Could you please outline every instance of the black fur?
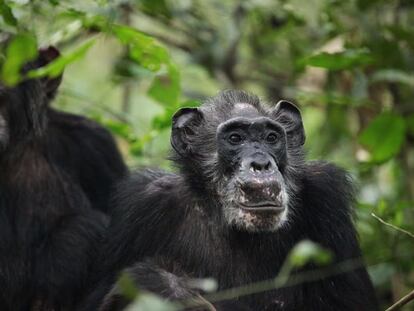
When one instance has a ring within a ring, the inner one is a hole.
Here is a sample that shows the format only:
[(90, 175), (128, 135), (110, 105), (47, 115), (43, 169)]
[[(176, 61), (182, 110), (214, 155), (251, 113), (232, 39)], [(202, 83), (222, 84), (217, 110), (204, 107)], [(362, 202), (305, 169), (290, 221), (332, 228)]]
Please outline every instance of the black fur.
[(58, 111), (51, 108), (48, 110), (49, 126), (48, 136), (47, 134), (49, 152), (52, 154), (54, 162), (67, 172), (86, 194), (93, 207), (107, 214), (109, 213), (109, 201), (114, 185), (126, 175), (127, 169), (111, 135), (107, 130), (95, 122), (84, 117)]
[[(107, 131), (90, 120), (56, 111), (49, 106), (50, 101), (54, 96), (60, 81), (60, 77), (53, 79), (44, 79), (27, 80), (14, 87), (7, 87), (0, 84), (0, 258), (0, 310), (72, 310), (74, 304), (82, 295), (85, 290), (87, 277), (97, 252), (97, 243), (102, 237), (109, 218), (101, 211), (107, 211), (110, 190), (114, 183), (125, 174), (125, 167), (112, 138)], [(55, 49), (41, 51), (38, 59), (25, 67), (24, 71), (46, 64), (51, 59), (42, 59)]]
[[(172, 141), (175, 151), (173, 158), (178, 165), (181, 173), (172, 173), (148, 170), (136, 173), (119, 185), (116, 198), (118, 207), (108, 233), (108, 240), (103, 256), (101, 281), (87, 303), (84, 310), (96, 310), (102, 303), (102, 298), (111, 299), (111, 291), (118, 272), (150, 258), (164, 258), (164, 263), (158, 263), (156, 268), (171, 273), (181, 280), (189, 275), (196, 278), (213, 277), (218, 281), (219, 290), (275, 278), (292, 247), (301, 240), (308, 239), (318, 243), (332, 252), (334, 256), (333, 264), (361, 257), (357, 236), (352, 220), (353, 191), (349, 176), (342, 170), (333, 165), (321, 162), (305, 162), (302, 147), (304, 136), (299, 113), (295, 107), (284, 102), (272, 110), (260, 103), (259, 99), (243, 92), (228, 91), (207, 102), (200, 109), (189, 109), (179, 112), (174, 120)], [(246, 103), (254, 107), (260, 116), (268, 117), (282, 125), (285, 131), (287, 156), (283, 163), (283, 146), (278, 146), (279, 154), (275, 158), (290, 197), (288, 208), (288, 220), (276, 230), (271, 232), (257, 230), (252, 232), (229, 225), (224, 218), (222, 200), (223, 180), (232, 181), (216, 156), (218, 143), (216, 135), (218, 125), (233, 117), (234, 106), (238, 103)], [(361, 267), (332, 276), (281, 289), (240, 297), (239, 301), (253, 310), (378, 310), (374, 291), (365, 268)], [(171, 298), (175, 292), (185, 290), (187, 285), (172, 286), (162, 277), (163, 272), (149, 279), (141, 271), (135, 278), (139, 286)], [(180, 270), (176, 271), (174, 263), (179, 264)], [(148, 267), (148, 275), (153, 274), (153, 270)], [(304, 270), (311, 270), (311, 265)]]

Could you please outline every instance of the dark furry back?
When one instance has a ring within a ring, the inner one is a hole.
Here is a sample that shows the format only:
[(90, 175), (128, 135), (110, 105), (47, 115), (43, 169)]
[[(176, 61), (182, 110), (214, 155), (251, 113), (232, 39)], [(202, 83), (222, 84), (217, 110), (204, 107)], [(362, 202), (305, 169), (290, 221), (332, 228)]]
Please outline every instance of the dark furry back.
[(109, 204), (110, 196), (117, 182), (121, 180), (127, 173), (127, 168), (112, 136), (104, 127), (89, 119), (75, 115), (57, 111), (53, 109), (49, 109), (48, 114), (50, 125), (48, 129), (49, 150), (53, 157), (55, 162), (59, 165), (79, 183), (91, 202), (93, 207), (106, 213), (109, 213)]

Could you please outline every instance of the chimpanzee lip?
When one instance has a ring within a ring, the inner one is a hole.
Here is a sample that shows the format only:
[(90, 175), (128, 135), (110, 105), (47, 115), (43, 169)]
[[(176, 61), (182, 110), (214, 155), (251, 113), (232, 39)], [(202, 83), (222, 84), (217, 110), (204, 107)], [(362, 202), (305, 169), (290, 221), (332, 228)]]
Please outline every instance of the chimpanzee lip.
[(279, 213), (283, 211), (284, 207), (279, 204), (277, 204), (274, 202), (268, 201), (264, 201), (266, 202), (250, 203), (249, 204), (243, 203), (238, 203), (242, 210), (243, 210), (251, 212), (277, 212)]

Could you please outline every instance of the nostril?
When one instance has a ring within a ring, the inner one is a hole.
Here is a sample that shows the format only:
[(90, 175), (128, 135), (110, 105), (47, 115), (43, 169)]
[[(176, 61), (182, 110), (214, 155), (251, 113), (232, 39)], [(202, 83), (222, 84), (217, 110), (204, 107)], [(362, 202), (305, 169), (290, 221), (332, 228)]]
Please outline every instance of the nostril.
[(251, 164), (251, 169), (254, 171), (261, 171), (262, 169), (261, 165), (258, 163), (253, 161)]
[(252, 161), (250, 164), (250, 170), (254, 172), (268, 171), (271, 170), (272, 166), (271, 162), (269, 161), (262, 161), (264, 162), (256, 161)]

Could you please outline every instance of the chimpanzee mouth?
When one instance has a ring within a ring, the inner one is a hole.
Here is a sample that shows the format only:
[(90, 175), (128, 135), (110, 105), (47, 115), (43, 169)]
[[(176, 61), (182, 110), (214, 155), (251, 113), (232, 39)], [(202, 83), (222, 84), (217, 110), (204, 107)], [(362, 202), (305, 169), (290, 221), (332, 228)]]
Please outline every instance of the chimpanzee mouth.
[(284, 211), (286, 209), (280, 204), (275, 203), (277, 202), (267, 201), (262, 201), (264, 202), (252, 203), (247, 204), (245, 203), (240, 203), (238, 204), (242, 210), (252, 213), (256, 212), (260, 213), (261, 212), (265, 212), (280, 213)]

